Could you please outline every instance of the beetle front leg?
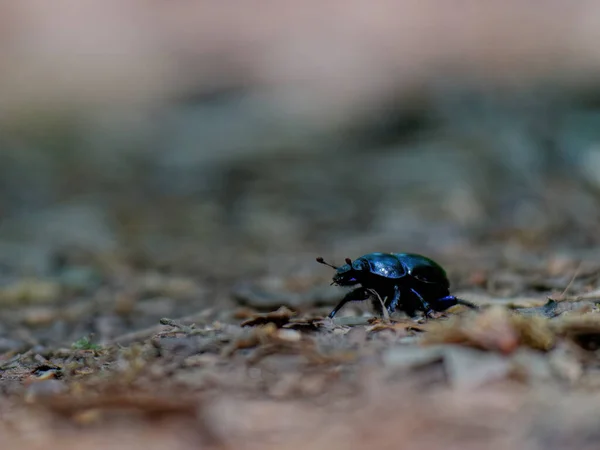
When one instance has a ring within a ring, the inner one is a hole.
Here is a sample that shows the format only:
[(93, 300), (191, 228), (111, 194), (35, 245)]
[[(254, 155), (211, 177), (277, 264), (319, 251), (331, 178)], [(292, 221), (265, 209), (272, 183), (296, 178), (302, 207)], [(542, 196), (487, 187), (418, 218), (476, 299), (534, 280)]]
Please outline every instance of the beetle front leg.
[(394, 286), (394, 293), (392, 299), (387, 308), (389, 314), (393, 314), (395, 311), (400, 300), (400, 290), (398, 286), (396, 286), (398, 285)]
[(345, 295), (343, 299), (339, 303), (331, 312), (328, 317), (332, 319), (341, 308), (347, 303), (351, 301), (363, 301), (369, 299), (371, 295), (367, 289), (361, 287), (354, 290)]

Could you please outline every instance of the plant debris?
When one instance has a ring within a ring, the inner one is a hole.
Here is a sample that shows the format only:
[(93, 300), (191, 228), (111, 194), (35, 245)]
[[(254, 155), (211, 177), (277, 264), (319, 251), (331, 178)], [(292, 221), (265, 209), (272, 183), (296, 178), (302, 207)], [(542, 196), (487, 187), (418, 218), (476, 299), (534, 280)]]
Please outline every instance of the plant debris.
[(479, 314), (459, 317), (455, 317), (448, 321), (432, 324), (422, 340), (424, 344), (438, 344), (443, 343), (460, 344), (486, 350), (498, 351), (505, 354), (512, 353), (521, 345), (536, 349), (547, 350), (551, 349), (555, 342), (555, 338), (547, 321), (541, 318), (525, 318), (505, 308), (499, 306), (490, 308)]
[(297, 314), (285, 307), (282, 307), (277, 310), (272, 312), (261, 314), (255, 314), (248, 319), (242, 322), (240, 326), (252, 326), (263, 325), (271, 323), (278, 327), (281, 327), (289, 323), (292, 318)]
[[(307, 154), (281, 162), (276, 154), (220, 166), (191, 178), (220, 182), (210, 195), (152, 195), (150, 202), (124, 188), (102, 194), (102, 209), (82, 189), (86, 212), (71, 212), (14, 222), (12, 233), (3, 219), (0, 251), (0, 406), (2, 447), (51, 450), (55, 448), (208, 449), (319, 449), (406, 448), (559, 450), (597, 448), (600, 377), (600, 257), (595, 195), (548, 176), (531, 184), (549, 187), (547, 191), (526, 197), (502, 190), (503, 198), (478, 199), (499, 192), (466, 182), (451, 187), (446, 177), (431, 176), (429, 166), (443, 163), (442, 175), (457, 169), (462, 179), (473, 172), (485, 180), (495, 172), (470, 163), (475, 147), (461, 142), (454, 151), (423, 163), (414, 151), (346, 151), (333, 155), (324, 169)], [(314, 266), (314, 257), (324, 251), (335, 261), (381, 250), (418, 252), (433, 257), (448, 270), (451, 294), (477, 305), (476, 311), (460, 304), (430, 317), (408, 317), (400, 308), (393, 314), (380, 314), (373, 302), (350, 302), (331, 320), (327, 315), (349, 290), (331, 283), (331, 273)], [(138, 171), (109, 173), (111, 187), (122, 176), (159, 194), (161, 184), (171, 192), (186, 189), (179, 176), (157, 177), (154, 162)], [(77, 161), (71, 164), (78, 174), (55, 174), (62, 186), (50, 198), (72, 190), (64, 188), (103, 168)], [(14, 176), (5, 165), (22, 153), (15, 151), (3, 159), (5, 194)], [(469, 151), (465, 158), (453, 159), (459, 147)], [(38, 171), (31, 170), (31, 187), (36, 189)], [(362, 162), (348, 170), (344, 165), (356, 157)], [(38, 168), (34, 161), (23, 161), (23, 167)], [(168, 151), (162, 165), (172, 166)], [(525, 156), (519, 161), (539, 161)]]

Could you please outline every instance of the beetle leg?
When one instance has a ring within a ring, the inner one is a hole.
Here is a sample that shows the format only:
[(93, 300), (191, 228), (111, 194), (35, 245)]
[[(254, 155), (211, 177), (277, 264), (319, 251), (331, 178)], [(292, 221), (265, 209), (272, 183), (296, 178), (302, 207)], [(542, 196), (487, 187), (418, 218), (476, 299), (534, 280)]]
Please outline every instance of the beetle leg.
[(425, 311), (425, 316), (427, 317), (431, 316), (434, 312), (431, 308), (429, 304), (416, 290), (411, 288), (412, 293), (415, 294), (420, 301), (423, 307), (424, 313)]
[(463, 305), (468, 307), (472, 309), (478, 309), (480, 308), (476, 305), (470, 302), (456, 297), (451, 295), (449, 295), (436, 300), (436, 303), (446, 303), (446, 304), (448, 308), (455, 305)]
[(390, 314), (394, 313), (399, 302), (400, 298), (400, 290), (398, 286), (394, 286), (394, 293), (392, 299), (387, 308), (389, 314)]
[(449, 295), (447, 296), (446, 296), (435, 301), (438, 302), (446, 302), (451, 303), (453, 304), (448, 306), (452, 306), (457, 303), (457, 299), (455, 296)]
[(480, 309), (478, 308), (480, 307), (473, 303), (463, 299), (458, 298), (454, 296), (447, 296), (437, 301), (453, 301), (452, 305), (450, 306), (457, 304), (466, 306), (472, 309)]
[(343, 299), (339, 303), (331, 312), (328, 317), (332, 319), (341, 308), (347, 303), (351, 301), (363, 301), (368, 299), (371, 295), (366, 289), (361, 287), (354, 290), (345, 295)]

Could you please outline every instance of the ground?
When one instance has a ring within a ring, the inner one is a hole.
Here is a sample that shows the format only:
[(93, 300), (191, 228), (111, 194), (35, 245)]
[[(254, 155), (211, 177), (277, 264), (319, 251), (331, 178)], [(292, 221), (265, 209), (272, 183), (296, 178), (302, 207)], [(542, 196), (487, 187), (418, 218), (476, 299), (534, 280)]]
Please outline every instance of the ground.
[[(534, 139), (511, 111), (493, 115), (497, 120), (477, 125), (477, 116), (460, 123), (421, 129), (415, 134), (386, 137), (392, 143), (308, 153), (298, 150), (251, 154), (207, 167), (166, 169), (155, 162), (133, 161), (134, 170), (113, 171), (107, 163), (67, 154), (69, 164), (49, 165), (40, 152), (22, 163), (15, 152), (3, 170), (3, 209), (14, 211), (0, 224), (0, 348), (1, 442), (6, 447), (95, 449), (100, 448), (325, 448), (480, 449), (588, 449), (597, 448), (600, 376), (597, 351), (600, 344), (600, 264), (595, 182), (592, 157), (568, 163), (546, 147), (547, 135)], [(452, 293), (480, 305), (478, 312), (458, 306), (431, 320), (374, 317), (366, 304), (350, 304), (332, 321), (325, 317), (344, 292), (331, 284), (332, 270), (314, 261), (319, 255), (334, 263), (375, 251), (418, 252), (434, 258), (448, 271)], [(65, 182), (83, 187), (74, 195)], [(34, 162), (47, 171), (31, 173)], [(549, 128), (559, 136), (571, 130)]]
[[(438, 318), (428, 320), (393, 317), (389, 320), (366, 316), (350, 307), (334, 321), (323, 318), (329, 307), (313, 307), (315, 298), (308, 295), (292, 310), (283, 306), (271, 312), (256, 312), (265, 305), (253, 303), (262, 293), (254, 284), (238, 291), (234, 298), (246, 305), (203, 309), (188, 317), (163, 318), (152, 326), (116, 336), (100, 346), (84, 336), (68, 347), (48, 346), (5, 352), (2, 365), (3, 436), (12, 445), (90, 448), (126, 445), (136, 448), (262, 448), (363, 448), (369, 444), (382, 448), (482, 448), (593, 448), (598, 435), (595, 418), (599, 403), (593, 394), (599, 386), (596, 351), (599, 342), (600, 316), (594, 302), (600, 294), (595, 287), (598, 268), (556, 261), (539, 274), (515, 275), (513, 282), (522, 288), (557, 283), (556, 272), (572, 271), (572, 280), (555, 299), (514, 297), (508, 304), (474, 293), (469, 297), (483, 308), (476, 313), (458, 306)], [(23, 308), (23, 317), (42, 319), (50, 314), (73, 315), (72, 321), (90, 320), (90, 311), (76, 306), (41, 314), (37, 305)], [(155, 289), (192, 289), (193, 283), (164, 278)], [(307, 286), (297, 279), (289, 279), (287, 289), (306, 292)], [(116, 314), (124, 317), (132, 312), (115, 302)], [(477, 272), (477, 284), (490, 283), (489, 275)], [(15, 333), (28, 333), (25, 328), (15, 328)]]

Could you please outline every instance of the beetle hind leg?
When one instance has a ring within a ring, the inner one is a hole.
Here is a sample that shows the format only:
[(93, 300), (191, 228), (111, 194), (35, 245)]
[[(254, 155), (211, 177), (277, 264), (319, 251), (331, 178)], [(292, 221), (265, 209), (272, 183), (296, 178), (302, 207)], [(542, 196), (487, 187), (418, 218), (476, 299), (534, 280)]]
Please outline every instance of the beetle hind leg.
[(425, 314), (425, 317), (429, 317), (435, 314), (434, 313), (434, 312), (430, 305), (416, 290), (411, 288), (411, 292), (418, 298), (421, 304), (423, 310)]
[(438, 302), (449, 308), (450, 307), (456, 305), (463, 305), (468, 307), (472, 309), (479, 309), (479, 307), (473, 303), (456, 297), (451, 295), (449, 295), (435, 301)]

